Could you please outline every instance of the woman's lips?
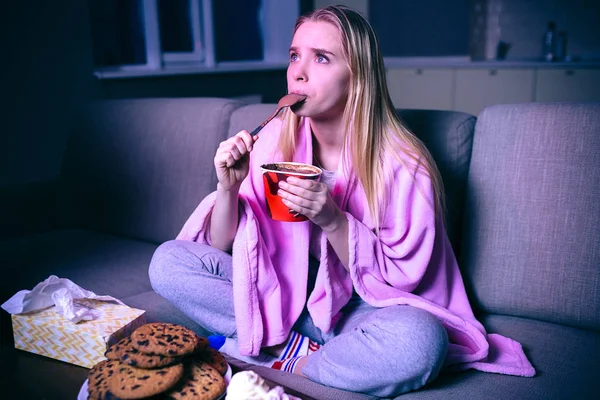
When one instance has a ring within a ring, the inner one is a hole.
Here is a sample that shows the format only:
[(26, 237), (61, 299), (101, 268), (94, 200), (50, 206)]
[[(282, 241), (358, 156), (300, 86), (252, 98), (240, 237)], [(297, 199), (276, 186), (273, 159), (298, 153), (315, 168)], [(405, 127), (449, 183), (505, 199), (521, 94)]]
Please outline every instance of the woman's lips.
[(307, 99), (305, 97), (305, 99), (298, 102), (291, 106), (291, 110), (294, 111), (298, 110), (303, 107), (304, 103), (305, 104)]

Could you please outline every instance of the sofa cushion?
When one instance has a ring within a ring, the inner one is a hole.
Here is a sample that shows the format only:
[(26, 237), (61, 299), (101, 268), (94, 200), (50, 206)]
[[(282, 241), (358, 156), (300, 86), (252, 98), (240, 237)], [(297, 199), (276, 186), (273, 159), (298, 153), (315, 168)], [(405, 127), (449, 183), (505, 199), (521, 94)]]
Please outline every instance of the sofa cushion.
[[(551, 323), (516, 317), (493, 315), (488, 315), (480, 318), (488, 331), (503, 334), (521, 342), (526, 353), (537, 370), (537, 375), (532, 378), (521, 377), (488, 373), (472, 370), (456, 373), (444, 373), (429, 385), (419, 390), (399, 396), (397, 400), (470, 399), (576, 399), (592, 398), (600, 389), (600, 381), (596, 377), (600, 367), (600, 337), (599, 333)], [(359, 400), (374, 399), (374, 397), (344, 392), (315, 384), (307, 379), (259, 366), (249, 366), (263, 377), (272, 380), (316, 399), (348, 399)], [(248, 366), (240, 361), (233, 360), (233, 364)], [(369, 363), (375, 360), (365, 360), (365, 369)]]
[(536, 369), (536, 377), (528, 378), (487, 373), (472, 370), (454, 374), (444, 374), (424, 390), (399, 397), (407, 400), (444, 399), (581, 399), (594, 398), (600, 389), (600, 382), (597, 377), (600, 366), (600, 333), (588, 331), (556, 324), (517, 317), (494, 315), (488, 315), (480, 318), (488, 331), (503, 334), (522, 343), (526, 353)]
[[(460, 112), (431, 110), (398, 110), (398, 114), (405, 124), (423, 141), (430, 151), (438, 166), (445, 186), (446, 206), (446, 219), (448, 235), (455, 251), (457, 258), (459, 258), (460, 240), (464, 197), (471, 154), (471, 149), (476, 118), (472, 115)], [(257, 104), (241, 107), (233, 112), (229, 129), (229, 135), (231, 136), (243, 129), (251, 131), (269, 116), (276, 108), (276, 104)]]
[(574, 103), (532, 104), (494, 106), (483, 110), (477, 121), (468, 185), (463, 255), (467, 281), (472, 297), (483, 310), (493, 313), (523, 316), (600, 330), (600, 205), (597, 178), (600, 174), (600, 103), (580, 104)]
[(210, 332), (189, 318), (181, 311), (175, 307), (168, 301), (153, 290), (151, 290), (120, 299), (130, 307), (146, 310), (146, 322), (166, 322), (178, 324), (185, 326), (202, 336), (208, 336)]
[(108, 295), (121, 299), (151, 290), (148, 274), (148, 266), (157, 245), (84, 230), (56, 230), (47, 233), (0, 242), (0, 263), (4, 277), (0, 289), (0, 304), (22, 289), (31, 289), (50, 275), (55, 275), (61, 278), (68, 278), (78, 285), (99, 295)]
[[(285, 372), (267, 367), (249, 364), (245, 362), (226, 356), (227, 361), (232, 365), (245, 370), (250, 370), (255, 372), (262, 377), (275, 383), (286, 387), (286, 393), (296, 394), (294, 392), (301, 394), (303, 398), (325, 400), (373, 400), (378, 399), (377, 397), (365, 395), (364, 394), (345, 391), (315, 383), (307, 378)], [(368, 368), (367, 363), (364, 368)]]
[(244, 129), (251, 132), (275, 111), (278, 105), (274, 104), (266, 104), (254, 104), (246, 105), (235, 110), (232, 114), (229, 125), (228, 134), (229, 138)]
[(460, 246), (463, 211), (467, 178), (469, 168), (476, 117), (462, 112), (431, 110), (398, 110), (399, 115), (407, 127), (418, 137), (422, 140), (431, 153), (439, 169), (444, 185), (446, 208), (445, 218), (448, 235), (456, 256), (460, 261)]
[(65, 157), (59, 186), (57, 223), (59, 227), (90, 229), (112, 234), (152, 241), (157, 243), (174, 238), (202, 198), (217, 187), (214, 168), (210, 168), (218, 144), (226, 138), (231, 112), (242, 104), (233, 100), (202, 98), (182, 98), (160, 99), (134, 99), (101, 101), (85, 109), (76, 119)]

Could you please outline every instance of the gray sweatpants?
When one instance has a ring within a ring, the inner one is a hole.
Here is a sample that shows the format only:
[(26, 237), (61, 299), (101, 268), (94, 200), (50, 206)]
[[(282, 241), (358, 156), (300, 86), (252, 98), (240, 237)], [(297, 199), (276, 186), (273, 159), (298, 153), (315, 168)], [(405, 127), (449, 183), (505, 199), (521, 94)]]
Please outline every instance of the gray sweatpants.
[[(294, 326), (294, 330), (321, 344), (321, 349), (309, 356), (302, 373), (314, 381), (331, 387), (383, 397), (395, 396), (421, 387), (435, 378), (441, 369), (447, 352), (448, 340), (446, 332), (439, 320), (428, 312), (409, 306), (372, 307), (355, 294), (342, 311), (342, 317), (333, 331), (325, 333), (315, 326), (306, 308)], [(151, 261), (149, 275), (153, 288), (188, 316), (209, 331), (229, 337), (236, 337), (232, 284), (232, 259), (229, 254), (206, 245), (188, 241), (169, 241), (158, 247)], [(309, 278), (309, 288), (313, 282), (314, 276)]]

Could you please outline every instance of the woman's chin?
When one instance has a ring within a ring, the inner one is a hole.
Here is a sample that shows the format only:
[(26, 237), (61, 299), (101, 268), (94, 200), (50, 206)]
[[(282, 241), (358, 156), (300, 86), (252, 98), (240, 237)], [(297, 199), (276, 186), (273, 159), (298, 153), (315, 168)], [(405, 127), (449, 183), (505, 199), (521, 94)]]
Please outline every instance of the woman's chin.
[(311, 115), (310, 111), (306, 109), (303, 107), (296, 109), (292, 110), (292, 111), (296, 116), (301, 117), (310, 117)]

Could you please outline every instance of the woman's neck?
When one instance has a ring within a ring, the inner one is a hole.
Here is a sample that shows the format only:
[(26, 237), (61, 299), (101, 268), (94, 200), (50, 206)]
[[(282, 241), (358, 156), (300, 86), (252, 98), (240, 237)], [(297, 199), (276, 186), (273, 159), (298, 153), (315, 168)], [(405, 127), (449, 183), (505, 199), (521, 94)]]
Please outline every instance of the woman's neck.
[(343, 144), (343, 140), (344, 136), (342, 130), (341, 121), (330, 120), (320, 121), (311, 120), (311, 128), (313, 136), (313, 153), (316, 163), (322, 168), (326, 170), (333, 171), (337, 170), (338, 165)]

